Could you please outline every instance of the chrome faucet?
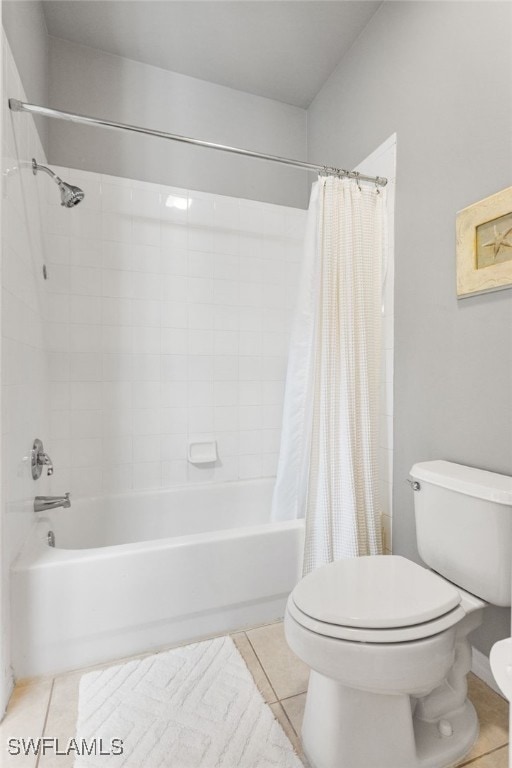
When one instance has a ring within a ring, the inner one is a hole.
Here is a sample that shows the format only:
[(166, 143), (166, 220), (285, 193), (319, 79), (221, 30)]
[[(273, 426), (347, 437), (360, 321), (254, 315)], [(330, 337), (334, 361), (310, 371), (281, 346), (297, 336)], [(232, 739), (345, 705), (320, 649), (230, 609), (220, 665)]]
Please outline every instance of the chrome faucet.
[(70, 494), (68, 491), (63, 497), (54, 496), (36, 496), (34, 502), (34, 512), (42, 512), (60, 507), (67, 508), (71, 506)]
[(53, 475), (54, 469), (53, 464), (49, 455), (45, 453), (43, 444), (40, 439), (36, 438), (34, 441), (31, 453), (31, 467), (32, 479), (37, 480), (41, 475), (45, 465), (47, 468), (47, 475), (49, 476)]

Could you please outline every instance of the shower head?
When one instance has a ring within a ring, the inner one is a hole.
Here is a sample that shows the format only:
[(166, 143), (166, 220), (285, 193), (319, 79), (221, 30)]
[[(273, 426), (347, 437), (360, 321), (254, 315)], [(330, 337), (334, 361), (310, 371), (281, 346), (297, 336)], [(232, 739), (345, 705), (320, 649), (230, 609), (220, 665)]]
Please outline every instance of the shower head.
[(82, 201), (85, 195), (82, 189), (76, 186), (60, 181), (59, 185), (61, 196), (61, 205), (68, 208), (73, 207)]
[(55, 173), (45, 166), (38, 164), (36, 160), (33, 157), (32, 162), (33, 175), (36, 175), (38, 171), (43, 171), (49, 175), (59, 187), (61, 196), (61, 205), (68, 208), (74, 207), (84, 199), (85, 193), (78, 187), (67, 183), (61, 180)]

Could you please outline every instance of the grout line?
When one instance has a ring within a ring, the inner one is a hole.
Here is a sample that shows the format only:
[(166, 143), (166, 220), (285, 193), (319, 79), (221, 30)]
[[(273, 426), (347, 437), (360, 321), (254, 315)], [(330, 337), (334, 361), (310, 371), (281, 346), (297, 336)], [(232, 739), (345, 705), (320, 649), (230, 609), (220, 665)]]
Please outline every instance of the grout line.
[(297, 732), (292, 723), (287, 713), (285, 708), (282, 705), (281, 701), (278, 701), (277, 704), (279, 704), (280, 708), (283, 713), (293, 732), (300, 741), (300, 736)]
[(280, 700), (279, 701), (288, 721), (290, 724), (294, 733), (295, 733), (298, 739), (301, 740), (301, 735), (297, 731), (294, 726), (285, 708), (282, 703), (298, 697), (299, 696), (304, 695), (307, 691), (303, 692), (299, 693), (292, 696), (286, 697)]
[[(55, 680), (53, 677), (52, 681), (45, 715), (44, 723), (43, 724), (41, 736), (44, 737), (46, 731), (46, 727), (48, 722), (49, 713), (53, 695)], [(35, 768), (39, 768), (41, 753), (39, 750), (37, 757)]]
[(250, 646), (251, 647), (262, 670), (275, 697), (275, 703), (280, 701), (268, 675), (263, 664), (256, 651), (255, 648), (250, 639), (246, 631), (245, 634)]
[(303, 695), (307, 693), (307, 689), (303, 690), (305, 691), (301, 691), (290, 696), (283, 697), (283, 698), (278, 701), (284, 702), (282, 701), (288, 701), (299, 696)]

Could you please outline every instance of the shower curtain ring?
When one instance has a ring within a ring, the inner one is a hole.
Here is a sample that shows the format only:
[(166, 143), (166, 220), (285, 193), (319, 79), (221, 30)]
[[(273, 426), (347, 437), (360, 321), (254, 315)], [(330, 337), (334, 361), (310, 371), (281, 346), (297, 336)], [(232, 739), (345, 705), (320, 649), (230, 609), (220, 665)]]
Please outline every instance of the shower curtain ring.
[(355, 172), (354, 171), (357, 184), (357, 186), (360, 192), (362, 192), (362, 190), (360, 180), (360, 174), (359, 172)]

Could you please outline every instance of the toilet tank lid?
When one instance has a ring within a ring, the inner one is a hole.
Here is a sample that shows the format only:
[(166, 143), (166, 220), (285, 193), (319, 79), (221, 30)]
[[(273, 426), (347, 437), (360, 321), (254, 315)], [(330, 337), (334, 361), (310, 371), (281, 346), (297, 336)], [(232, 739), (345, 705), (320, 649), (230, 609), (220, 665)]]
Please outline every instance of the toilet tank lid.
[(512, 477), (443, 460), (435, 460), (415, 464), (409, 472), (413, 479), (442, 487), (467, 495), (500, 504), (512, 506)]

